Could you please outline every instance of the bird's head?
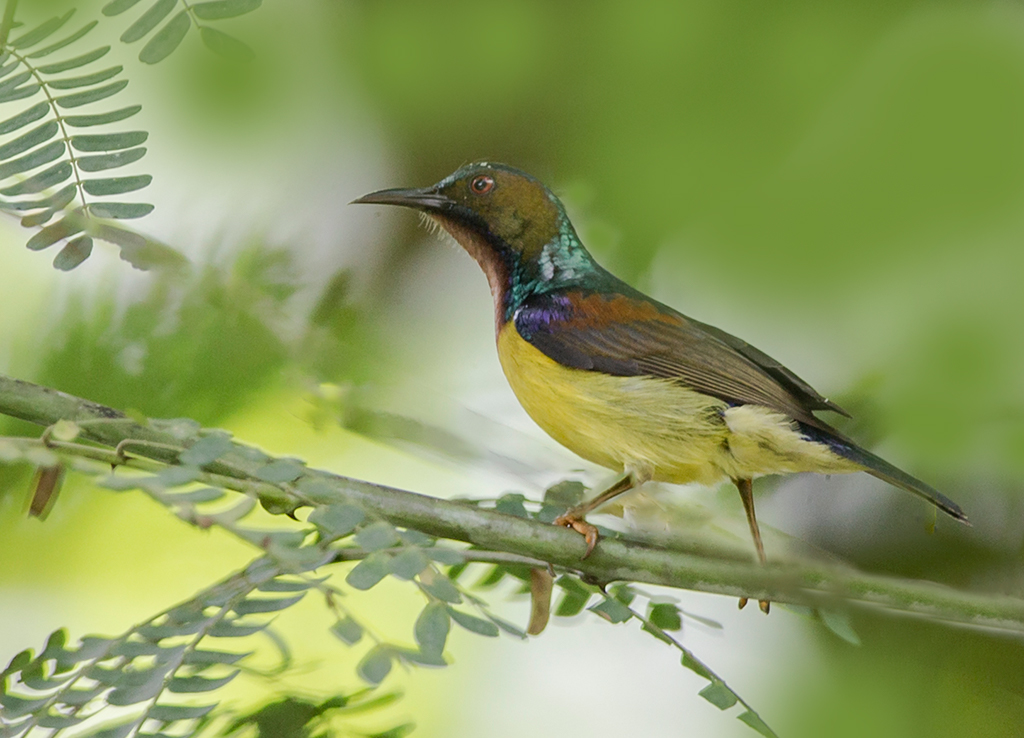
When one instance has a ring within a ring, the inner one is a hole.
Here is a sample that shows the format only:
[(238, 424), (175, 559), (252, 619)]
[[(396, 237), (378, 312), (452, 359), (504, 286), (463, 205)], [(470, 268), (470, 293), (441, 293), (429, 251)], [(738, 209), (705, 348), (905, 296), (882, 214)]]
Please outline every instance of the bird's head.
[(575, 248), (582, 249), (562, 206), (552, 191), (534, 177), (502, 164), (477, 163), (469, 164), (431, 186), (417, 189), (381, 189), (353, 202), (383, 205), (398, 205), (420, 211), (452, 235), (479, 263), (492, 281), (498, 276), (508, 277), (508, 270), (532, 272), (535, 265), (541, 277), (552, 268), (544, 269), (542, 262), (570, 236)]
[(464, 166), (433, 186), (416, 189), (390, 189), (374, 192), (357, 199), (354, 203), (398, 205), (418, 210), (446, 231), (478, 261), (488, 278), (500, 321), (518, 299), (547, 285), (556, 286), (584, 276), (594, 264), (578, 239), (559, 199), (539, 181), (523, 172), (502, 164), (479, 162)]
[[(431, 187), (415, 189), (386, 189), (358, 198), (355, 203), (400, 205), (418, 210), (437, 222), (476, 257), (476, 248), (483, 247), (522, 259), (530, 259), (557, 235), (564, 212), (557, 198), (540, 182), (527, 174), (504, 165), (482, 162), (466, 165)], [(481, 244), (469, 243), (477, 240), (486, 242)]]

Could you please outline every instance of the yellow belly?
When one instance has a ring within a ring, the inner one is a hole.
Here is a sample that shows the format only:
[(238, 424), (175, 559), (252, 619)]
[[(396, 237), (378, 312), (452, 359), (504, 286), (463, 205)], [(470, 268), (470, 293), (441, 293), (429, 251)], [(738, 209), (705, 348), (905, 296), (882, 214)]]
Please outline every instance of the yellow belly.
[(861, 468), (802, 436), (789, 418), (758, 406), (729, 407), (724, 401), (697, 392), (671, 380), (648, 377), (620, 377), (562, 366), (524, 340), (510, 320), (498, 334), (498, 354), (505, 374), (517, 398), (534, 421), (554, 439), (583, 458), (610, 469), (634, 471), (642, 478), (671, 482), (713, 484), (725, 478), (747, 478), (781, 472), (813, 471), (831, 473), (857, 470)]

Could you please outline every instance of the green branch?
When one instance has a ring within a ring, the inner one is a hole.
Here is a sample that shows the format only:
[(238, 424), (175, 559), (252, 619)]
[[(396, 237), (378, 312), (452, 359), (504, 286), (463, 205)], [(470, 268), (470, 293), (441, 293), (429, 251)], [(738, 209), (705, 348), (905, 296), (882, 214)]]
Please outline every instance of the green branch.
[[(588, 581), (605, 583), (620, 580), (833, 609), (846, 602), (925, 616), (931, 619), (1024, 633), (1024, 600), (998, 595), (961, 591), (929, 582), (867, 574), (841, 566), (804, 561), (760, 566), (751, 561), (696, 554), (623, 539), (604, 539), (590, 558), (581, 560), (586, 543), (574, 532), (510, 515), (313, 469), (304, 469), (298, 479), (281, 486), (259, 481), (258, 471), (272, 460), (250, 447), (235, 443), (231, 451), (203, 469), (224, 479), (227, 486), (260, 494), (279, 506), (286, 497), (292, 508), (304, 505), (349, 502), (398, 526), (415, 529), (433, 536), (466, 542), (483, 549), (528, 557), (578, 572)], [(0, 376), (0, 413), (47, 427), (62, 419), (77, 422), (84, 438), (112, 449), (130, 441), (131, 454), (174, 465), (180, 450), (199, 439), (193, 432), (187, 436), (167, 430), (167, 421), (143, 426), (116, 410), (48, 388)]]

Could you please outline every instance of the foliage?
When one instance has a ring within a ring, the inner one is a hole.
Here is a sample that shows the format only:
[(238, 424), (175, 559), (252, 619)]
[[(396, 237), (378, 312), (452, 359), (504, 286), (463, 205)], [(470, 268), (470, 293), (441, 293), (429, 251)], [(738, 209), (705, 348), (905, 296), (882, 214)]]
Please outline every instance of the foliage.
[[(19, 218), (23, 227), (38, 229), (25, 245), (36, 251), (62, 245), (52, 264), (64, 272), (75, 268), (91, 255), (95, 238), (119, 246), (121, 257), (137, 268), (181, 266), (186, 260), (176, 251), (127, 227), (122, 221), (140, 218), (154, 210), (151, 203), (121, 201), (118, 197), (148, 187), (153, 177), (143, 173), (110, 176), (113, 171), (135, 164), (145, 156), (148, 131), (119, 129), (116, 125), (141, 112), (137, 103), (109, 109), (109, 100), (123, 92), (129, 84), (120, 65), (100, 68), (111, 46), (89, 47), (86, 38), (100, 21), (92, 20), (67, 33), (65, 29), (75, 15), (74, 10), (13, 34), (18, 0), (6, 0), (0, 34), (0, 106), (21, 110), (0, 121), (0, 212)], [(179, 0), (156, 0), (120, 37), (127, 44), (151, 35), (138, 59), (152, 65), (171, 55), (194, 24), (206, 46), (217, 53), (235, 60), (252, 56), (246, 44), (208, 24), (212, 21), (233, 18), (259, 8), (262, 0), (217, 0), (191, 4), (182, 2), (183, 9), (156, 31), (157, 27), (179, 4)], [(104, 16), (117, 16), (135, 6), (139, 0), (113, 0), (103, 7)]]
[[(241, 41), (209, 25), (208, 22), (234, 18), (256, 10), (262, 4), (262, 0), (212, 0), (194, 3), (181, 2), (182, 8), (161, 27), (156, 30), (179, 6), (179, 0), (155, 0), (128, 28), (121, 36), (121, 42), (134, 43), (149, 36), (149, 40), (142, 48), (139, 54), (139, 60), (148, 64), (158, 63), (171, 54), (180, 44), (193, 26), (198, 28), (203, 43), (212, 51), (228, 58), (246, 60), (252, 56), (252, 50)], [(141, 0), (111, 0), (101, 9), (105, 16), (116, 16), (129, 10), (138, 4)]]
[[(192, 695), (215, 691), (232, 681), (240, 672), (236, 665), (249, 654), (245, 652), (200, 647), (257, 634), (268, 625), (265, 619), (251, 617), (285, 609), (301, 599), (311, 584), (285, 577), (286, 572), (265, 557), (205, 591), (114, 638), (84, 637), (75, 648), (67, 648), (67, 632), (57, 630), (37, 656), (26, 650), (16, 656), (3, 673), (3, 735), (23, 735), (35, 728), (60, 729), (86, 725), (96, 734), (126, 736), (152, 725), (153, 729), (198, 732), (205, 724), (215, 704), (185, 704), (175, 700), (175, 695)], [(141, 710), (127, 719), (122, 716), (112, 723), (107, 719), (106, 707), (141, 706)], [(12, 692), (7, 683), (9, 678), (31, 694)]]
[[(448, 502), (307, 468), (300, 460), (273, 457), (187, 419), (139, 423), (110, 408), (0, 377), (0, 399), (5, 411), (36, 422), (57, 417), (39, 439), (16, 437), (0, 438), (0, 461), (70, 469), (94, 477), (99, 485), (115, 491), (140, 490), (186, 523), (201, 529), (220, 528), (259, 551), (258, 557), (243, 571), (116, 638), (86, 639), (82, 644), (144, 643), (145, 665), (123, 659), (111, 662), (113, 645), (96, 652), (82, 646), (70, 657), (48, 647), (37, 660), (20, 654), (5, 673), (16, 680), (15, 689), (4, 687), (9, 735), (19, 735), (50, 720), (79, 719), (79, 710), (63, 696), (65, 664), (77, 664), (72, 677), (90, 679), (89, 718), (111, 705), (143, 703), (129, 726), (141, 726), (152, 718), (153, 705), (178, 705), (161, 697), (176, 691), (215, 691), (236, 675), (220, 671), (207, 678), (186, 658), (205, 638), (248, 637), (267, 630), (262, 616), (295, 606), (306, 592), (318, 591), (334, 620), (331, 631), (343, 644), (364, 649), (355, 671), (369, 685), (381, 684), (395, 665), (445, 667), (445, 647), (453, 624), (478, 635), (526, 637), (524, 630), (497, 615), (481, 594), (509, 577), (539, 600), (552, 589), (534, 586), (539, 572), (559, 570), (556, 617), (575, 617), (585, 610), (614, 625), (636, 620), (643, 630), (680, 653), (682, 665), (709, 682), (699, 694), (721, 710), (740, 706), (738, 719), (765, 736), (774, 735), (750, 705), (672, 634), (689, 618), (716, 626), (679, 609), (673, 600), (649, 594), (622, 579), (629, 578), (782, 600), (835, 603), (836, 593), (905, 609), (1017, 629), (1024, 627), (1024, 614), (1019, 601), (949, 592), (903, 580), (883, 582), (877, 577), (830, 574), (808, 563), (804, 572), (790, 566), (777, 572), (748, 563), (733, 570), (741, 588), (728, 589), (729, 561), (681, 557), (682, 569), (672, 563), (679, 553), (619, 540), (609, 531), (599, 551), (585, 563), (579, 560), (582, 540), (548, 523), (586, 492), (577, 481), (557, 484), (535, 505), (516, 493), (493, 500)], [(351, 607), (349, 596), (373, 588), (388, 578), (416, 589), (425, 601), (412, 630), (414, 646), (381, 635)], [(852, 644), (859, 640), (844, 616), (813, 606), (826, 628)], [(462, 584), (468, 566), (490, 566), (475, 585)], [(337, 565), (344, 565), (344, 586), (332, 580)], [(802, 594), (791, 585), (802, 577), (812, 584)], [(237, 650), (216, 664), (234, 669)], [(197, 731), (202, 715), (187, 713)], [(32, 681), (41, 669), (49, 683)], [(685, 571), (683, 580), (661, 572)], [(751, 584), (753, 576), (777, 585)], [(225, 716), (211, 707), (209, 720)], [(467, 547), (441, 540), (473, 542)], [(296, 514), (310, 507), (304, 522)], [(36, 695), (38, 685), (51, 691)]]
[[(191, 421), (149, 421), (149, 427), (178, 439), (178, 445), (127, 439), (112, 450), (80, 442), (84, 429), (120, 422), (114, 419), (80, 424), (64, 421), (50, 428), (40, 441), (12, 438), (0, 440), (0, 460), (66, 467), (96, 477), (99, 485), (115, 491), (140, 490), (181, 519), (198, 528), (220, 527), (261, 551), (249, 565), (183, 603), (174, 606), (114, 638), (88, 636), (74, 649), (66, 648), (66, 633), (55, 633), (37, 657), (27, 650), (14, 658), (3, 674), (1, 736), (32, 735), (32, 729), (85, 725), (97, 735), (118, 736), (152, 730), (184, 734), (197, 735), (228, 714), (212, 694), (238, 677), (255, 648), (223, 650), (223, 639), (250, 639), (268, 628), (268, 616), (297, 605), (308, 592), (317, 592), (335, 620), (330, 633), (350, 647), (369, 644), (356, 667), (357, 674), (369, 685), (379, 685), (395, 665), (444, 667), (446, 642), (453, 624), (478, 636), (526, 638), (524, 630), (496, 614), (478, 592), (496, 586), (506, 575), (527, 582), (530, 570), (544, 564), (525, 557), (442, 544), (437, 536), (389, 522), (386, 517), (337, 498), (296, 459), (276, 459), (234, 442), (222, 431), (204, 431)], [(774, 735), (753, 709), (718, 676), (667, 631), (680, 628), (685, 614), (672, 603), (623, 584), (605, 590), (566, 570), (556, 583), (563, 593), (555, 614), (572, 618), (585, 609), (612, 624), (635, 620), (649, 633), (679, 651), (684, 666), (710, 682), (699, 694), (722, 710), (741, 704), (739, 719), (767, 737)], [(371, 589), (389, 577), (417, 588), (425, 602), (412, 631), (416, 647), (383, 638), (348, 605), (350, 593)], [(538, 519), (558, 515), (583, 488), (572, 483), (554, 486), (537, 512), (521, 514)], [(461, 584), (468, 565), (484, 561), (491, 567), (475, 587)], [(106, 708), (135, 706), (135, 712), (110, 724)], [(281, 525), (283, 512), (292, 518), (299, 507), (313, 507), (306, 520)], [(171, 456), (172, 463), (155, 463), (146, 456), (149, 448)], [(258, 504), (278, 517), (273, 526), (261, 525)], [(507, 496), (494, 503), (518, 511), (524, 500)], [(343, 585), (334, 581), (334, 568), (341, 563), (347, 571)], [(179, 695), (201, 693), (207, 698), (201, 705)], [(241, 458), (253, 466), (251, 474), (238, 465)], [(308, 720), (321, 714), (307, 704)], [(217, 473), (228, 469), (239, 475), (233, 479)], [(647, 600), (646, 614), (637, 606), (638, 598)], [(340, 705), (322, 702), (320, 712)], [(118, 468), (105, 472), (105, 462)]]
[[(256, 726), (255, 738), (302, 738), (331, 735), (327, 730), (332, 718), (384, 707), (400, 697), (397, 693), (374, 694), (373, 689), (364, 689), (349, 695), (340, 695), (317, 702), (300, 696), (288, 696), (259, 708), (250, 713), (236, 717), (227, 728), (227, 735), (234, 735), (249, 726)], [(402, 724), (388, 730), (370, 735), (360, 734), (365, 738), (401, 738), (413, 730), (412, 724)]]

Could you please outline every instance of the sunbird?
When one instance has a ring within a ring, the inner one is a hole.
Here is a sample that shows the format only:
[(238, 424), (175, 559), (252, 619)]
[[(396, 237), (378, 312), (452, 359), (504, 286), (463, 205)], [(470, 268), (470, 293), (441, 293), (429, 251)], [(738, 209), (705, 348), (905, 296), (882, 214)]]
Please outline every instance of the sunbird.
[(445, 230), (481, 265), (493, 296), (497, 351), (505, 376), (525, 411), (551, 437), (583, 458), (624, 475), (601, 494), (561, 515), (554, 524), (574, 529), (586, 538), (586, 558), (598, 542), (598, 531), (584, 517), (603, 503), (648, 481), (713, 485), (729, 478), (738, 487), (759, 561), (766, 561), (752, 496), (752, 479), (764, 475), (801, 472), (840, 473), (863, 471), (919, 496), (961, 522), (970, 524), (960, 507), (937, 490), (864, 449), (814, 414), (821, 410), (850, 415), (780, 363), (739, 338), (688, 317), (633, 288), (600, 266), (584, 247), (559, 199), (540, 180), (504, 164), (477, 162), (462, 167), (430, 188), (381, 190), (358, 198), (355, 203), (397, 205), (418, 210)]

